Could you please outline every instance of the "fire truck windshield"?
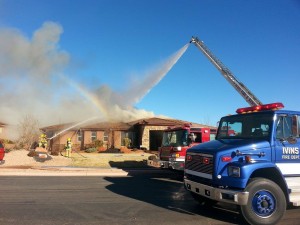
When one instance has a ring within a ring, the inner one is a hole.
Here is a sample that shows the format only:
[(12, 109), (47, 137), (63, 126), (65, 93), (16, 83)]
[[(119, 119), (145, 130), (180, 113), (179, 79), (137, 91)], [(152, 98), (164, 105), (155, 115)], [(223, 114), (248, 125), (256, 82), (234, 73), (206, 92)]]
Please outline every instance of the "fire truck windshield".
[(171, 147), (187, 146), (188, 144), (188, 130), (183, 129), (183, 130), (166, 131), (163, 133), (163, 137), (162, 146), (164, 147), (173, 146)]
[(243, 114), (225, 117), (220, 121), (219, 126), (218, 133), (216, 139), (251, 139), (256, 138), (269, 139), (272, 130), (273, 118), (273, 113), (267, 113), (265, 114)]

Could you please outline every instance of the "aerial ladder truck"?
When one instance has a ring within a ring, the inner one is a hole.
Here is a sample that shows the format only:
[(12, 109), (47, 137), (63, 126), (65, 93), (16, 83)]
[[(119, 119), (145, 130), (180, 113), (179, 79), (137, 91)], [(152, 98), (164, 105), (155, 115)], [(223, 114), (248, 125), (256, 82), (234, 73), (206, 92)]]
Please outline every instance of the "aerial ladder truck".
[(194, 43), (202, 52), (212, 63), (220, 72), (223, 76), (236, 90), (246, 101), (250, 106), (253, 106), (262, 105), (262, 103), (245, 85), (237, 79), (229, 69), (215, 56), (213, 54), (204, 44), (203, 41), (200, 40), (196, 37), (192, 37), (190, 43)]
[[(168, 129), (164, 131), (163, 139), (167, 139), (167, 137), (172, 136), (172, 138), (176, 140), (176, 135), (175, 134), (179, 135), (183, 132), (190, 132), (200, 137), (198, 142), (192, 142), (184, 141), (181, 143), (174, 146), (174, 143), (164, 140), (163, 141), (162, 145), (159, 149), (159, 163), (162, 168), (171, 168), (177, 170), (184, 170), (184, 162), (186, 154), (187, 149), (194, 145), (206, 142), (207, 141), (212, 140), (210, 133), (214, 134), (213, 133), (215, 129), (211, 130), (208, 128), (199, 128), (197, 133), (186, 127), (182, 128), (173, 128), (173, 130)], [(262, 103), (244, 84), (240, 82), (226, 66), (215, 56), (212, 53), (204, 44), (204, 43), (197, 38), (192, 36), (190, 43), (194, 43), (213, 64), (221, 73), (226, 80), (231, 84), (246, 101), (251, 106), (255, 106), (262, 105)], [(207, 136), (210, 138), (203, 138)], [(227, 132), (232, 132), (231, 130)], [(169, 135), (172, 133), (174, 135)]]
[(276, 225), (283, 216), (288, 206), (300, 206), (300, 111), (280, 110), (285, 106), (281, 103), (263, 104), (246, 86), (241, 83), (221, 61), (197, 38), (193, 37), (190, 42), (195, 44), (220, 72), (225, 79), (234, 87), (250, 106), (237, 109), (235, 115), (224, 116), (220, 120), (215, 140), (199, 144), (190, 148), (186, 151), (184, 171), (184, 183), (186, 190), (190, 192), (194, 199), (209, 206), (218, 202), (222, 202), (238, 206), (242, 215), (249, 225)]

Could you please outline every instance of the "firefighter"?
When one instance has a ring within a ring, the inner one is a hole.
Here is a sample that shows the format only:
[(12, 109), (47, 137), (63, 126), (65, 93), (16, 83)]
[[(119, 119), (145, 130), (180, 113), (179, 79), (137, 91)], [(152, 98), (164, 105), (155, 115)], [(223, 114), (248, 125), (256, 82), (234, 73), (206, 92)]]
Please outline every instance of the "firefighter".
[(188, 141), (190, 145), (192, 143), (195, 142), (197, 136), (193, 133), (190, 133), (188, 136)]
[(69, 138), (68, 137), (67, 142), (65, 146), (66, 153), (66, 157), (71, 157), (72, 145), (71, 138)]
[(47, 138), (46, 134), (41, 134), (39, 140), (39, 147), (44, 148), (46, 149), (47, 147)]

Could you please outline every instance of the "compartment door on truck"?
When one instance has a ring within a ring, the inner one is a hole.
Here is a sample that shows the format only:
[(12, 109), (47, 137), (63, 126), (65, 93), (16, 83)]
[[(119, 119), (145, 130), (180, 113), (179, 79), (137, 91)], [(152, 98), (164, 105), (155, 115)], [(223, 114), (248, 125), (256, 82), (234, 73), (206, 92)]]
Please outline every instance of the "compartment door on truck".
[(275, 130), (276, 134), (275, 147), (275, 156), (276, 164), (280, 169), (283, 175), (293, 175), (300, 174), (300, 140), (299, 136), (300, 122), (300, 115), (277, 115), (277, 118), (275, 122)]

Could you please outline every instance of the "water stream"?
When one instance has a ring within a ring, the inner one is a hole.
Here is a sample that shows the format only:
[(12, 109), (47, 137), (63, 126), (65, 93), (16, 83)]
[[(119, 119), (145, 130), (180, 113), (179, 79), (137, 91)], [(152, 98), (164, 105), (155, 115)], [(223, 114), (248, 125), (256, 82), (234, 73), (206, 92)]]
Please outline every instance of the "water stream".
[(67, 131), (80, 125), (84, 124), (88, 122), (96, 119), (100, 117), (93, 117), (91, 118), (90, 118), (75, 124), (57, 133), (53, 136), (51, 138), (47, 138), (50, 140)]
[[(146, 77), (139, 82), (129, 88), (127, 92), (124, 94), (128, 100), (126, 101), (129, 106), (133, 107), (137, 103), (155, 87), (172, 68), (177, 62), (185, 52), (189, 46), (190, 43), (188, 43), (185, 45), (166, 60), (167, 61), (146, 76)], [(83, 92), (83, 88), (76, 88), (80, 93), (84, 93), (83, 96), (98, 108), (103, 109), (99, 113), (108, 112), (112, 107), (108, 104), (101, 104), (101, 107), (99, 107), (99, 103), (102, 96), (96, 96), (91, 94), (86, 90)], [(96, 119), (100, 117), (93, 117), (88, 119), (81, 122), (75, 124), (59, 132), (49, 139), (50, 140), (67, 131), (73, 128), (88, 122)], [(111, 105), (120, 105), (116, 102), (110, 102)], [(73, 84), (75, 82), (67, 82)], [(78, 86), (80, 85), (76, 85), (76, 87)], [(104, 109), (101, 108), (105, 107)], [(115, 115), (118, 116), (122, 115)], [(112, 113), (115, 114), (117, 113)]]

